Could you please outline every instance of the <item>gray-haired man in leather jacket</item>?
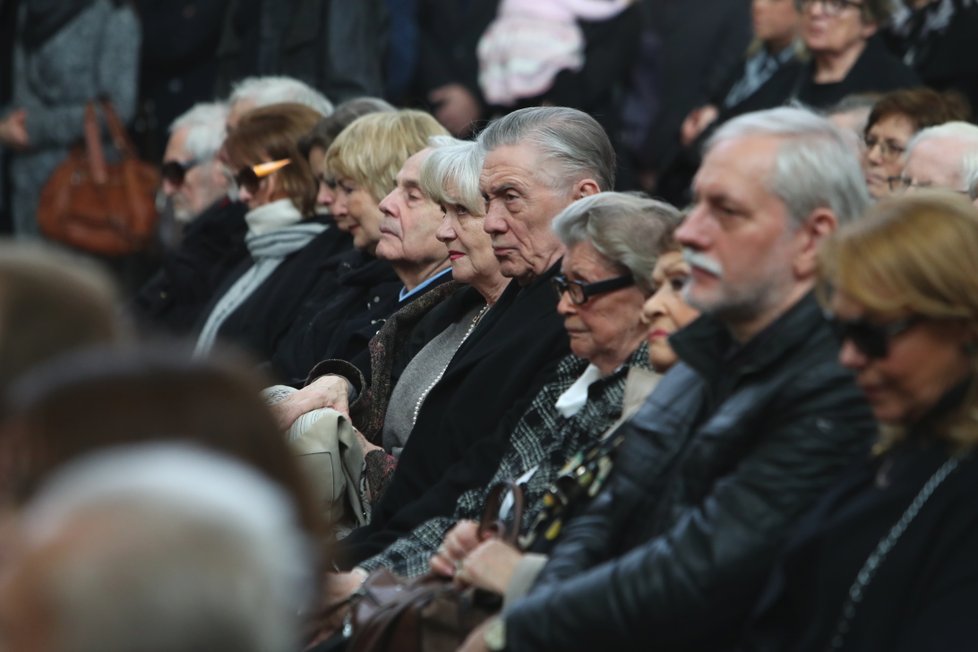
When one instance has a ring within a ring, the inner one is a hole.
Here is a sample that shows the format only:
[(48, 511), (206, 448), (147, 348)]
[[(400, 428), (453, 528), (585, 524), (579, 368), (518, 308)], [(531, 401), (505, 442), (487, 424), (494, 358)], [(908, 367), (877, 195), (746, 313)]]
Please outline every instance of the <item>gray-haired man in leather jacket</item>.
[(842, 223), (857, 218), (869, 202), (856, 156), (843, 134), (820, 117), (800, 109), (782, 108), (741, 116), (717, 130), (693, 185), (695, 205), (677, 233), (693, 272), (684, 296), (704, 315), (669, 340), (680, 358), (630, 423), (612, 475), (592, 504), (566, 525), (532, 591), (468, 640), (464, 649), (551, 650), (718, 650), (734, 643), (782, 543), (796, 521), (849, 461), (867, 449), (876, 425), (849, 372), (836, 363), (838, 347), (813, 295), (816, 247)]

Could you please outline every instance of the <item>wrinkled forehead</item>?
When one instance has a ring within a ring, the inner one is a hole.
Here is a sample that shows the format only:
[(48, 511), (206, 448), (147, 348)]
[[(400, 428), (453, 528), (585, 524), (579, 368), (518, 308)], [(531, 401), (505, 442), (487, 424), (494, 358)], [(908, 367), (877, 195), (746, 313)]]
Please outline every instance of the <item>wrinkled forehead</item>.
[(525, 144), (501, 146), (487, 152), (480, 175), (480, 190), (485, 193), (497, 191), (500, 186), (518, 186), (525, 190), (538, 185), (552, 186), (556, 176), (557, 163), (542, 156), (535, 145)]
[(426, 148), (407, 158), (396, 176), (396, 181), (399, 186), (403, 186), (420, 187), (420, 174), (421, 168), (424, 162), (432, 152), (432, 148)]

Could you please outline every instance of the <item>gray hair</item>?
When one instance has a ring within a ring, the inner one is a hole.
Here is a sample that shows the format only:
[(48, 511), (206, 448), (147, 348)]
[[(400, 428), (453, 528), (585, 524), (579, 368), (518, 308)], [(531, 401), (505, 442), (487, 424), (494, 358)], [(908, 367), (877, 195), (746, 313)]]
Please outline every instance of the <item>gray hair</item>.
[(465, 141), (446, 136), (434, 136), (428, 140), (433, 150), (423, 163), (420, 172), (420, 185), (423, 192), (434, 202), (443, 205), (461, 205), (472, 214), (481, 215), (485, 213), (485, 203), (480, 191), (479, 180), (484, 158), (484, 154), (478, 144), (472, 141)]
[(225, 137), (225, 128), (228, 112), (228, 105), (222, 102), (199, 103), (175, 119), (169, 127), (169, 134), (174, 134), (177, 130), (186, 128), (187, 132), (185, 143), (185, 148), (190, 156), (197, 161), (205, 161), (213, 159), (221, 147)]
[(601, 191), (614, 189), (616, 160), (614, 150), (605, 131), (593, 117), (576, 109), (565, 107), (529, 107), (512, 112), (490, 123), (478, 137), (478, 142), (486, 153), (500, 147), (529, 143), (538, 148), (544, 158), (554, 161), (558, 168), (553, 174), (556, 189), (563, 189), (585, 178), (594, 178)]
[(672, 234), (682, 219), (680, 211), (667, 203), (626, 193), (604, 192), (583, 198), (569, 205), (555, 218), (552, 228), (568, 250), (582, 242), (588, 242), (609, 262), (631, 273), (640, 289), (648, 296), (655, 292), (652, 275), (657, 260), (672, 240)]
[(827, 119), (808, 110), (794, 107), (782, 107), (742, 115), (729, 121), (719, 128), (705, 145), (707, 152), (722, 142), (749, 136), (768, 136), (782, 139), (774, 164), (773, 174), (766, 184), (769, 191), (784, 202), (793, 221), (799, 226), (816, 208), (830, 208), (841, 224), (855, 220), (869, 207), (870, 200), (861, 169), (858, 151), (849, 137)]
[(285, 76), (265, 76), (261, 77), (248, 77), (234, 84), (229, 100), (229, 106), (244, 100), (254, 103), (252, 108), (259, 108), (275, 104), (286, 103), (298, 103), (313, 109), (325, 117), (329, 116), (333, 111), (333, 105), (323, 94), (300, 80)]
[[(99, 652), (106, 650), (138, 649), (147, 652), (172, 652), (181, 650), (230, 649), (252, 652), (286, 652), (297, 649), (297, 611), (307, 603), (313, 566), (309, 546), (298, 525), (292, 506), (280, 489), (236, 461), (184, 444), (155, 444), (112, 449), (66, 466), (24, 510), (23, 533), (28, 552), (36, 551), (43, 559), (35, 589), (42, 604), (49, 608), (60, 652)], [(58, 550), (57, 558), (44, 552)]]
[(908, 143), (904, 157), (904, 162), (908, 161), (916, 146), (923, 142), (934, 140), (946, 140), (954, 142), (954, 147), (949, 149), (949, 153), (960, 154), (960, 158), (956, 162), (958, 167), (957, 172), (969, 193), (974, 198), (973, 189), (978, 180), (978, 126), (962, 121), (953, 121), (930, 127), (920, 130)]

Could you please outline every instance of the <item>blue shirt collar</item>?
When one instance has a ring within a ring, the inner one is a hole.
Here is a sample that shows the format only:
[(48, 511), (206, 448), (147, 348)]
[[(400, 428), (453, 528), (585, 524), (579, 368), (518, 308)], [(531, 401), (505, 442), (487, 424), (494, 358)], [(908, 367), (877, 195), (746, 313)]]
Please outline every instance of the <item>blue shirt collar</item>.
[(412, 297), (423, 292), (442, 277), (451, 273), (451, 267), (446, 267), (446, 268), (427, 279), (413, 289), (409, 290), (405, 287), (400, 290), (399, 297), (399, 302), (403, 302)]

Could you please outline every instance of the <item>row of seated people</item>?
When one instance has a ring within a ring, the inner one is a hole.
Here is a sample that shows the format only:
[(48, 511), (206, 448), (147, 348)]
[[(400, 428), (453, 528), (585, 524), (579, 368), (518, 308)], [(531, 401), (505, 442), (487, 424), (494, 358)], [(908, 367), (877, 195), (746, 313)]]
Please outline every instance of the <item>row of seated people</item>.
[[(970, 640), (969, 619), (958, 618), (942, 602), (974, 588), (966, 581), (970, 515), (958, 507), (969, 483), (970, 382), (975, 358), (973, 294), (977, 217), (967, 200), (949, 195), (900, 197), (872, 208), (853, 139), (824, 119), (801, 109), (779, 109), (736, 118), (713, 135), (694, 183), (695, 202), (680, 226), (678, 211), (660, 202), (609, 192), (614, 184), (614, 153), (600, 125), (579, 111), (552, 107), (521, 110), (490, 124), (474, 143), (423, 139), (405, 154), (387, 197), (377, 202), (350, 177), (360, 171), (341, 157), (344, 136), (379, 121), (370, 115), (355, 122), (327, 148), (324, 160), (339, 182), (331, 207), (366, 248), (372, 227), (380, 234), (374, 250), (398, 261), (412, 236), (430, 247), (436, 231), (458, 286), (425, 307), (415, 302), (387, 321), (371, 345), (369, 371), (331, 359), (316, 371), (326, 375), (276, 404), (280, 425), (290, 426), (313, 406), (316, 425), (330, 405), (373, 430), (339, 442), (362, 458), (341, 501), (314, 508), (362, 525), (338, 543), (331, 559), (351, 573), (328, 577), (321, 600), (329, 608), (352, 592), (370, 569), (384, 566), (412, 576), (431, 566), (462, 581), (513, 595), (509, 607), (466, 642), (466, 649), (645, 648), (654, 643), (680, 649), (838, 647), (919, 649), (934, 641), (953, 649)], [(450, 524), (477, 516), (491, 481), (521, 478), (530, 499), (523, 540), (534, 555), (517, 560), (496, 541), (479, 542), (470, 523)], [(282, 175), (299, 161), (265, 150), (246, 161), (234, 137), (279, 110), (268, 107), (242, 116), (223, 147), (253, 214), (289, 196)], [(905, 563), (885, 565), (890, 526), (922, 516), (932, 493), (948, 502), (914, 550), (908, 530)], [(577, 464), (604, 470), (568, 505), (547, 504), (566, 458), (583, 449)], [(305, 222), (293, 215), (282, 220), (249, 219), (249, 242)], [(259, 272), (250, 265), (213, 304), (234, 300)], [(827, 575), (838, 580), (823, 592), (812, 592), (812, 582)], [(648, 397), (650, 361), (664, 376)], [(830, 552), (850, 543), (861, 550), (842, 560)], [(843, 604), (858, 576), (860, 604)], [(870, 456), (878, 419), (885, 436)], [(925, 543), (937, 537), (949, 537), (940, 552)], [(813, 294), (818, 279), (828, 320)], [(328, 622), (312, 638), (331, 635)]]
[[(339, 562), (347, 567), (355, 565), (361, 570), (331, 582), (330, 599), (338, 598), (362, 581), (363, 571), (385, 565), (406, 574), (418, 574), (426, 568), (426, 559), (438, 550), (438, 540), (450, 521), (475, 516), (492, 474), (511, 476), (536, 469), (531, 479), (537, 484), (534, 490), (542, 493), (560, 470), (556, 458), (564, 459), (570, 451), (560, 437), (587, 430), (592, 438), (621, 416), (612, 414), (586, 426), (569, 426), (567, 421), (554, 422), (552, 398), (574, 393), (596, 378), (605, 378), (614, 371), (624, 374), (622, 367), (635, 350), (625, 345), (636, 332), (634, 323), (616, 322), (610, 330), (619, 339), (616, 354), (603, 361), (590, 356), (605, 354), (611, 343), (600, 341), (580, 313), (588, 314), (585, 308), (575, 308), (568, 291), (562, 292), (558, 309), (569, 331), (572, 351), (595, 367), (583, 381), (579, 375), (565, 370), (557, 384), (547, 384), (526, 413), (520, 404), (508, 419), (495, 405), (486, 413), (470, 410), (454, 412), (441, 402), (435, 412), (429, 403), (439, 385), (456, 400), (473, 384), (481, 386), (479, 400), (467, 405), (489, 406), (494, 398), (486, 393), (498, 394), (525, 376), (508, 360), (504, 380), (487, 372), (464, 381), (441, 385), (450, 372), (461, 368), (465, 352), (474, 350), (480, 338), (493, 331), (486, 320), (499, 307), (492, 290), (502, 285), (489, 271), (481, 278), (474, 274), (475, 262), (481, 255), (476, 242), (469, 244), (456, 237), (464, 230), (462, 218), (483, 215), (483, 231), (492, 237), (483, 242), (499, 264), (497, 274), (502, 278), (515, 278), (523, 295), (564, 256), (562, 288), (572, 288), (574, 280), (580, 286), (593, 278), (637, 277), (634, 268), (627, 274), (614, 276), (610, 270), (624, 271), (629, 265), (589, 236), (589, 259), (602, 250), (605, 264), (600, 273), (583, 274), (573, 266), (579, 263), (573, 254), (580, 241), (569, 234), (559, 243), (550, 229), (553, 218), (571, 200), (609, 187), (600, 166), (594, 166), (596, 148), (586, 149), (600, 132), (579, 122), (567, 130), (584, 142), (575, 148), (582, 153), (567, 160), (554, 151), (543, 154), (532, 149), (545, 138), (535, 132), (544, 118), (549, 126), (546, 135), (552, 136), (562, 118), (583, 118), (546, 109), (519, 112), (494, 124), (480, 137), (478, 147), (461, 143), (434, 147), (420, 163), (420, 171), (416, 172), (412, 163), (401, 170), (405, 195), (410, 203), (411, 190), (420, 190), (417, 196), (442, 205), (450, 234), (444, 234), (456, 279), (472, 283), (467, 304), (455, 305), (448, 300), (425, 314), (419, 328), (411, 331), (422, 336), (422, 342), (397, 346), (398, 333), (407, 325), (396, 322), (386, 331), (387, 341), (376, 349), (374, 370), (389, 367), (395, 375), (376, 387), (359, 378), (355, 369), (346, 368), (345, 377), (335, 373), (343, 365), (333, 360), (318, 371), (332, 373), (308, 388), (321, 388), (325, 397), (320, 402), (310, 390), (296, 393), (280, 404), (283, 423), (291, 423), (295, 415), (304, 411), (289, 407), (295, 400), (303, 407), (331, 405), (345, 409), (351, 405), (351, 387), (371, 407), (403, 412), (389, 426), (383, 418), (380, 431), (375, 429), (357, 440), (361, 454), (375, 463), (363, 462), (367, 481), (351, 483), (362, 493), (356, 497), (361, 511), (353, 516), (359, 521), (371, 520), (344, 540)], [(819, 431), (831, 430), (839, 439), (832, 448), (839, 457), (822, 460), (829, 468), (807, 473), (829, 483), (844, 460), (851, 459), (856, 445), (870, 441), (866, 431), (873, 429), (867, 411), (832, 420), (831, 410), (820, 416)], [(852, 219), (865, 207), (852, 197), (865, 198), (865, 187), (860, 167), (855, 168), (855, 177), (848, 175), (838, 212)], [(532, 198), (534, 190), (541, 191), (554, 183), (544, 183), (555, 178), (567, 181), (559, 195), (563, 201)], [(610, 229), (599, 226), (598, 211), (587, 199), (574, 207), (589, 212), (585, 220), (595, 220), (594, 233), (604, 233)], [(810, 262), (792, 264), (804, 278), (803, 287), (809, 288), (815, 269)], [(399, 373), (407, 373), (405, 356), (413, 361), (421, 355), (396, 401)], [(507, 448), (512, 442), (533, 439), (546, 442), (548, 436), (559, 443), (541, 444), (539, 450), (526, 451), (527, 444)], [(349, 186), (349, 180), (341, 169), (338, 173), (338, 194), (352, 195), (360, 189)], [(807, 256), (813, 256), (815, 242), (831, 230), (817, 220)], [(356, 204), (343, 197), (333, 203), (340, 220), (351, 213), (344, 202)], [(426, 409), (440, 423), (432, 429), (418, 429)], [(571, 173), (574, 160), (587, 161), (585, 177)], [(615, 288), (613, 283), (604, 299), (619, 298), (628, 286)], [(541, 179), (534, 175), (552, 159), (556, 167)], [(481, 208), (479, 197), (466, 196), (466, 188), (478, 188), (484, 195)], [(598, 306), (601, 300), (582, 294), (583, 305)], [(618, 216), (629, 214), (626, 206), (615, 204), (611, 212)], [(768, 285), (780, 286), (786, 282), (764, 282), (762, 295), (772, 292)], [(542, 331), (523, 328), (532, 332), (537, 343), (546, 340)], [(852, 142), (845, 145), (849, 165), (854, 160)], [(700, 264), (716, 275), (717, 269), (708, 259)], [(811, 487), (805, 488), (806, 501), (819, 492)], [(835, 364), (833, 357), (818, 353), (830, 367)], [(362, 424), (378, 424), (376, 412)], [(605, 195), (594, 199), (598, 206), (613, 196)], [(568, 411), (569, 416), (557, 410), (564, 419), (576, 417), (576, 412)], [(404, 370), (391, 360), (401, 355)], [(466, 162), (468, 152), (483, 159)], [(785, 498), (789, 511), (801, 509)], [(834, 389), (844, 386), (835, 378), (830, 378)], [(854, 410), (853, 405), (845, 401), (839, 409)], [(788, 295), (797, 300), (800, 292), (797, 287)], [(731, 308), (736, 316), (744, 307), (736, 304)], [(453, 176), (438, 171), (454, 166)], [(362, 214), (358, 209), (352, 219), (358, 224)], [(746, 581), (739, 590), (749, 591), (751, 584)], [(778, 540), (767, 533), (765, 544)], [(381, 213), (390, 218), (394, 212), (389, 208)], [(534, 390), (523, 393), (527, 401), (533, 396)], [(453, 431), (451, 419), (462, 421)], [(645, 238), (640, 241), (645, 245), (656, 238)], [(472, 168), (463, 179), (466, 163)], [(353, 422), (358, 425), (358, 412), (354, 411)], [(753, 333), (749, 332), (740, 341), (748, 341)], [(567, 220), (572, 220), (575, 211), (568, 211)], [(733, 390), (726, 386), (720, 395)], [(385, 229), (378, 227), (383, 240)], [(691, 408), (691, 419), (698, 411)], [(826, 200), (816, 196), (815, 203)], [(426, 336), (428, 326), (435, 327)], [(445, 178), (439, 186), (438, 176)]]

